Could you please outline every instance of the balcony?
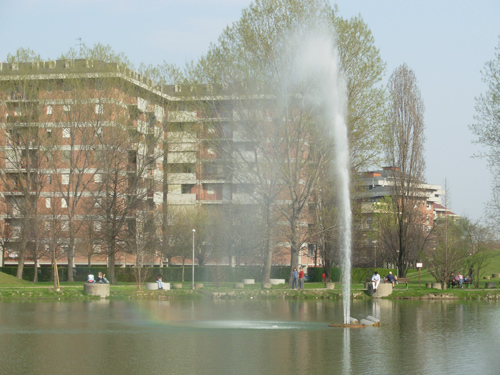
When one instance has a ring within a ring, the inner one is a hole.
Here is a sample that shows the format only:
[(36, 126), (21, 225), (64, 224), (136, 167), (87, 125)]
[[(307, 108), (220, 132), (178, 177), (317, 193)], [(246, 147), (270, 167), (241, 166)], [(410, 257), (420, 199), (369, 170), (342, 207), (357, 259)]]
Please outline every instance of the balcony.
[(194, 152), (171, 152), (169, 153), (168, 154), (167, 159), (169, 163), (182, 163), (191, 164), (196, 163), (196, 153)]
[(232, 196), (232, 201), (233, 203), (242, 204), (255, 204), (256, 202), (254, 198), (249, 194), (247, 193), (233, 193)]
[(186, 205), (195, 204), (196, 202), (196, 194), (168, 194), (167, 198), (167, 202), (168, 204), (179, 205)]
[(195, 184), (196, 182), (196, 174), (194, 173), (169, 173), (167, 176), (167, 180), (168, 184)]
[(171, 122), (194, 122), (198, 120), (198, 116), (197, 112), (187, 111), (170, 111), (168, 114), (168, 120)]

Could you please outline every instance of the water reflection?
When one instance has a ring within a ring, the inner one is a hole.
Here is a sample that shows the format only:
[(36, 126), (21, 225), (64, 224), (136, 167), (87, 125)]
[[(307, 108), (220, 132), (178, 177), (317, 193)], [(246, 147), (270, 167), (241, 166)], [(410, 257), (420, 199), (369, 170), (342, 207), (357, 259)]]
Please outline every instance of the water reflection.
[(0, 374), (86, 374), (97, 371), (110, 374), (282, 374), (287, 373), (370, 374), (391, 373), (432, 374), (450, 371), (457, 373), (478, 372), (484, 374), (494, 374), (500, 363), (495, 349), (500, 345), (498, 304), (481, 302), (437, 301), (357, 301), (352, 304), (351, 315), (359, 319), (371, 315), (381, 319), (382, 327), (359, 329), (329, 328), (327, 324), (343, 322), (342, 304), (338, 302), (272, 301), (156, 301), (138, 302), (108, 301), (61, 303), (0, 303)]

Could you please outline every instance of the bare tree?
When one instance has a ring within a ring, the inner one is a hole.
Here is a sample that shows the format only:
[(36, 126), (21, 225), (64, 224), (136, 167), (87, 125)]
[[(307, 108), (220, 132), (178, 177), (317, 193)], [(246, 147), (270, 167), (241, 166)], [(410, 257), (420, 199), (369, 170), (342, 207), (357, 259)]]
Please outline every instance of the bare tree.
[(461, 218), (461, 224), (465, 236), (466, 244), (466, 250), (465, 259), (463, 265), (466, 275), (473, 280), (475, 286), (479, 288), (479, 282), (483, 275), (485, 266), (493, 254), (492, 251), (498, 248), (498, 238), (495, 238), (496, 228), (494, 227), (482, 225), (479, 221), (473, 222), (466, 218)]
[[(240, 21), (226, 30), (196, 67), (198, 71), (193, 81), (202, 82), (213, 88), (213, 97), (232, 97), (231, 106), (237, 116), (230, 118), (219, 116), (220, 122), (231, 120), (239, 125), (235, 130), (244, 134), (248, 147), (245, 152), (250, 153), (251, 147), (255, 147), (259, 159), (244, 158), (234, 162), (235, 169), (245, 162), (262, 167), (251, 169), (246, 181), (233, 179), (241, 184), (247, 183), (254, 186), (254, 199), (261, 205), (264, 221), (272, 224), (279, 220), (281, 225), (271, 225), (262, 235), (268, 245), (268, 255), (264, 268), (264, 283), (272, 262), (272, 250), (280, 242), (291, 248), (291, 270), (296, 266), (300, 249), (307, 235), (307, 231), (301, 230), (306, 220), (304, 210), (315, 187), (322, 163), (326, 163), (325, 150), (320, 147), (323, 120), (307, 101), (306, 97), (313, 95), (316, 88), (312, 81), (299, 83), (294, 79), (296, 71), (291, 74), (296, 49), (292, 42), (297, 35), (308, 35), (311, 29), (322, 30), (325, 34), (340, 36), (336, 40), (340, 51), (341, 69), (346, 76), (349, 94), (348, 115), (349, 136), (352, 142), (351, 154), (353, 165), (360, 166), (375, 162), (381, 146), (381, 127), (384, 117), (384, 90), (375, 86), (381, 79), (384, 67), (369, 30), (360, 18), (345, 20), (338, 17), (328, 3), (320, 0), (296, 1), (282, 1), (268, 0), (259, 2), (245, 11)], [(211, 108), (212, 114), (225, 113), (214, 109), (222, 104), (219, 99)], [(264, 164), (269, 171), (264, 174)]]
[(6, 120), (6, 128), (3, 134), (5, 145), (0, 153), (2, 167), (0, 171), (0, 177), (4, 191), (2, 195), (5, 202), (8, 214), (8, 234), (11, 239), (9, 247), (18, 257), (17, 277), (22, 278), (25, 260), (28, 255), (32, 257), (37, 268), (40, 233), (39, 234), (40, 220), (39, 204), (46, 182), (46, 174), (43, 172), (47, 165), (47, 160), (51, 151), (50, 146), (46, 141), (46, 129), (38, 122), (45, 108), (45, 99), (39, 96), (42, 84), (32, 72), (33, 66), (39, 63), (38, 58), (23, 50), (15, 56), (9, 56), (9, 60), (12, 61), (13, 73), (4, 86), (5, 94), (3, 108)]
[(126, 242), (128, 251), (134, 256), (135, 260), (134, 268), (137, 286), (139, 289), (147, 277), (151, 266), (154, 265), (154, 260), (157, 254), (156, 249), (159, 243), (159, 223), (155, 217), (155, 212), (151, 210), (138, 210), (135, 216), (137, 220), (131, 221), (128, 227), (128, 234)]
[(50, 162), (54, 175), (60, 177), (55, 179), (56, 188), (60, 195), (61, 202), (60, 209), (64, 213), (68, 223), (67, 244), (68, 281), (74, 281), (73, 271), (75, 266), (74, 260), (76, 244), (80, 229), (85, 220), (78, 219), (84, 211), (81, 201), (89, 198), (87, 192), (90, 184), (95, 184), (96, 176), (100, 177), (92, 158), (92, 150), (95, 149), (96, 141), (94, 129), (99, 128), (105, 111), (110, 118), (109, 104), (104, 104), (106, 95), (103, 90), (96, 90), (98, 79), (88, 79), (87, 75), (75, 73), (74, 78), (64, 83), (65, 96), (62, 100), (62, 110), (54, 108), (53, 121), (64, 125), (60, 129), (55, 127), (53, 137), (61, 140), (57, 144), (57, 151), (53, 155)]
[(424, 150), (424, 107), (414, 72), (404, 63), (392, 73), (388, 84), (390, 96), (391, 107), (388, 128), (388, 142), (386, 150), (387, 161), (391, 167), (392, 187), (392, 195), (390, 206), (392, 213), (391, 225), (380, 228), (387, 233), (392, 240), (386, 243), (387, 249), (395, 259), (400, 276), (404, 277), (409, 266), (416, 258), (419, 248), (418, 242), (415, 241), (415, 237), (425, 221), (422, 208), (426, 198), (418, 187), (423, 181), (425, 167)]
[(486, 62), (482, 72), (483, 81), (487, 86), (487, 90), (476, 99), (476, 115), (474, 116), (475, 124), (470, 126), (473, 133), (477, 138), (474, 142), (484, 146), (486, 150), (477, 155), (487, 160), (489, 168), (493, 177), (493, 199), (488, 208), (491, 218), (495, 220), (497, 224), (500, 222), (500, 98), (500, 35), (499, 42), (495, 49), (494, 57), (490, 61)]

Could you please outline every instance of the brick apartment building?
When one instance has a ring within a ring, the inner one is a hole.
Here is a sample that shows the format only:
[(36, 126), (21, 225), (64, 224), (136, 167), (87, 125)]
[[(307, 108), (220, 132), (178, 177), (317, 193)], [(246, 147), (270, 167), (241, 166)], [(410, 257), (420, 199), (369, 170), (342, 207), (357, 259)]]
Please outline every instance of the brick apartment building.
[[(129, 266), (136, 264), (139, 258), (145, 263), (158, 266), (191, 262), (191, 256), (165, 258), (166, 238), (161, 243), (161, 228), (170, 225), (173, 217), (182, 209), (202, 208), (206, 211), (216, 212), (229, 207), (242, 206), (244, 214), (254, 202), (251, 192), (253, 183), (238, 177), (238, 164), (227, 164), (227, 159), (252, 158), (255, 151), (252, 144), (232, 124), (240, 122), (232, 97), (219, 96), (207, 106), (207, 96), (188, 86), (162, 86), (121, 65), (81, 59), (26, 63), (0, 63), (0, 230), (4, 265), (17, 265), (21, 256), (26, 264), (50, 265), (54, 257), (59, 264)], [(386, 170), (365, 173), (362, 182), (364, 224), (369, 226), (374, 203), (390, 194), (390, 181)], [(435, 204), (440, 204), (441, 186), (421, 184), (427, 219), (423, 226), (433, 226)], [(284, 238), (274, 238), (273, 264), (290, 265), (290, 243)], [(323, 263), (315, 251), (316, 245), (307, 241), (300, 245), (299, 264), (310, 265)], [(261, 262), (258, 258), (242, 260), (230, 255), (225, 255), (214, 261), (229, 264), (248, 264)], [(306, 211), (297, 225), (303, 236), (312, 220)], [(191, 247), (190, 237), (186, 237), (180, 246)], [(252, 236), (247, 222), (240, 231)], [(275, 200), (287, 202), (287, 196), (282, 193)], [(191, 227), (182, 229), (191, 235)], [(149, 247), (155, 251), (143, 251)]]
[[(250, 184), (241, 182), (222, 160), (232, 155), (223, 155), (215, 139), (228, 141), (230, 148), (242, 155), (251, 151), (251, 145), (232, 131), (229, 121), (234, 121), (230, 98), (220, 98), (212, 111), (214, 118), (200, 118), (199, 106), (205, 105), (201, 97), (193, 98), (188, 87), (159, 85), (135, 72), (120, 65), (82, 59), (26, 63), (0, 63), (0, 224), (4, 265), (16, 265), (21, 261), (27, 264), (49, 265), (55, 257), (59, 264), (127, 266), (135, 264), (139, 256), (147, 264), (163, 265), (166, 261), (152, 237), (161, 237), (159, 229), (170, 222), (176, 208), (204, 207), (213, 211), (230, 203), (245, 205), (251, 204)], [(286, 242), (279, 242), (273, 260), (277, 264), (289, 264)], [(156, 247), (144, 260), (144, 246)], [(152, 232), (147, 233), (148, 222), (157, 222)], [(173, 264), (180, 261), (179, 256), (168, 259)], [(224, 262), (234, 264), (235, 260), (225, 256)], [(313, 261), (301, 259), (301, 263)]]

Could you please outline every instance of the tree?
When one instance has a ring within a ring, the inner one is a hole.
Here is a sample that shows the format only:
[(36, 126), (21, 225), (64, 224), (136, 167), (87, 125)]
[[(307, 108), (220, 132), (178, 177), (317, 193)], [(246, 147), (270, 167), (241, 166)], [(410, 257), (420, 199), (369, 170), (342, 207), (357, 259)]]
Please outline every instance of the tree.
[(151, 210), (139, 210), (136, 214), (136, 220), (128, 225), (128, 231), (129, 231), (126, 242), (127, 250), (135, 257), (134, 272), (138, 289), (140, 289), (150, 270), (150, 267), (143, 267), (147, 264), (154, 266), (154, 261), (156, 254), (156, 248), (159, 242), (158, 234), (159, 224), (155, 217), (155, 213)]
[(92, 192), (92, 198), (98, 207), (96, 219), (102, 226), (101, 236), (105, 244), (108, 257), (109, 279), (111, 283), (116, 282), (114, 266), (115, 268), (116, 253), (127, 250), (125, 245), (130, 233), (129, 227), (134, 225), (137, 211), (149, 211), (154, 209), (154, 191), (155, 187), (154, 174), (157, 161), (161, 159), (161, 152), (157, 152), (156, 145), (160, 144), (161, 132), (156, 131), (157, 127), (156, 119), (152, 118), (150, 122), (143, 122), (139, 129), (127, 122), (128, 112), (115, 107), (114, 116), (116, 123), (111, 126), (103, 126), (95, 130), (98, 140), (93, 161), (96, 169), (100, 171), (101, 177), (99, 184)]
[(463, 267), (467, 276), (472, 277), (475, 286), (479, 288), (479, 282), (483, 275), (483, 270), (486, 263), (493, 254), (492, 251), (498, 248), (498, 238), (495, 237), (496, 229), (497, 228), (483, 225), (478, 221), (474, 222), (464, 217), (461, 222), (464, 233), (466, 245), (466, 252)]
[[(269, 218), (269, 223), (275, 221), (278, 214), (286, 219), (286, 226), (268, 227), (264, 238), (280, 240), (275, 231), (281, 232), (281, 241), (284, 236), (291, 247), (291, 271), (297, 264), (299, 251), (307, 232), (299, 230), (307, 203), (318, 179), (321, 164), (326, 162), (326, 150), (320, 146), (319, 140), (325, 131), (321, 117), (311, 99), (318, 90), (310, 76), (304, 76), (300, 82), (294, 79), (296, 54), (296, 47), (309, 42), (303, 38), (310, 36), (310, 29), (319, 30), (332, 37), (332, 48), (336, 27), (342, 70), (348, 78), (349, 102), (348, 126), (350, 138), (354, 138), (351, 150), (353, 165), (360, 166), (375, 162), (376, 149), (380, 149), (381, 120), (383, 116), (383, 89), (374, 87), (382, 77), (384, 66), (373, 43), (373, 37), (361, 19), (344, 20), (339, 17), (326, 1), (264, 0), (255, 2), (244, 11), (240, 20), (224, 31), (216, 45), (212, 45), (206, 56), (200, 60), (192, 76), (192, 80), (212, 87), (218, 95), (217, 87), (221, 87), (221, 93), (229, 96), (233, 99), (231, 103), (238, 116), (232, 119), (239, 124), (238, 130), (245, 134), (245, 139), (257, 147), (259, 159), (242, 161), (263, 166), (267, 162), (267, 170), (272, 171), (274, 175), (262, 173), (264, 169), (254, 168), (249, 171), (261, 173), (259, 177), (247, 182), (262, 190), (262, 196), (255, 195), (262, 204), (263, 218)], [(264, 274), (269, 275), (272, 258), (272, 250), (276, 244), (268, 242), (268, 255)], [(279, 197), (284, 187), (287, 191), (287, 198)], [(313, 151), (310, 145), (314, 143), (317, 148)], [(279, 199), (288, 203), (276, 204)], [(275, 186), (268, 185), (271, 178)], [(367, 153), (368, 145), (374, 147)]]
[[(51, 168), (56, 175), (61, 177), (54, 180), (61, 197), (60, 207), (65, 214), (68, 226), (66, 239), (67, 243), (68, 281), (74, 281), (73, 271), (75, 266), (74, 259), (80, 229), (85, 221), (80, 219), (84, 206), (93, 204), (85, 201), (85, 196), (89, 187), (100, 176), (93, 161), (92, 155), (98, 141), (94, 130), (101, 127), (101, 123), (111, 116), (110, 102), (112, 86), (103, 78), (90, 78), (87, 71), (78, 69), (74, 66), (71, 76), (64, 81), (62, 87), (57, 88), (64, 90), (63, 97), (59, 99), (63, 104), (63, 110), (53, 109), (52, 121), (62, 125), (62, 134), (58, 134), (58, 129), (54, 129), (55, 135), (52, 140), (60, 136), (62, 141), (53, 143), (55, 151), (50, 161)], [(90, 59), (94, 56), (95, 52), (84, 47), (84, 55)], [(68, 58), (71, 54), (71, 50), (67, 55), (63, 55), (62, 58)]]
[(0, 171), (0, 179), (4, 193), (2, 194), (7, 212), (6, 231), (11, 240), (8, 246), (18, 258), (17, 278), (22, 278), (25, 260), (28, 255), (33, 259), (36, 267), (39, 254), (39, 246), (41, 218), (40, 213), (41, 196), (47, 180), (47, 162), (51, 152), (50, 142), (47, 142), (47, 128), (38, 122), (45, 108), (46, 98), (40, 96), (40, 91), (42, 84), (32, 73), (32, 67), (39, 63), (39, 57), (30, 50), (21, 49), (13, 56), (9, 55), (8, 59), (13, 65), (13, 72), (9, 80), (2, 84), (1, 89), (6, 94), (3, 110), (6, 116), (6, 128), (4, 133), (5, 147), (0, 154), (2, 167)]
[(436, 281), (442, 284), (443, 289), (446, 289), (451, 273), (455, 273), (459, 271), (467, 254), (467, 246), (465, 239), (464, 224), (461, 218), (457, 218), (445, 216), (440, 218), (435, 221), (435, 225), (432, 236), (432, 244), (424, 254), (424, 263), (426, 268)]
[(415, 261), (419, 250), (419, 241), (415, 241), (425, 222), (423, 208), (425, 204), (426, 196), (420, 191), (419, 186), (423, 180), (425, 166), (424, 151), (424, 107), (414, 72), (404, 63), (394, 71), (389, 80), (388, 86), (391, 106), (388, 127), (388, 142), (386, 146), (386, 155), (390, 168), (392, 180), (391, 192), (392, 196), (387, 206), (391, 209), (390, 219), (387, 224), (381, 228), (386, 238), (391, 238), (386, 243), (386, 249), (396, 261), (399, 276), (404, 277), (411, 262)]
[(474, 117), (475, 123), (470, 126), (470, 129), (477, 138), (474, 142), (484, 146), (487, 149), (478, 155), (486, 159), (493, 178), (493, 203), (490, 207), (492, 216), (495, 217), (498, 223), (500, 216), (500, 113), (500, 35), (499, 42), (495, 49), (495, 53), (493, 59), (487, 62), (481, 72), (483, 82), (487, 84), (488, 90), (475, 99), (476, 103), (475, 107), (476, 113)]
[[(199, 252), (201, 244), (203, 241), (199, 238), (198, 233), (203, 224), (204, 214), (199, 212), (197, 207), (185, 207), (181, 208), (170, 208), (169, 227), (169, 232), (168, 245), (174, 250), (173, 254), (180, 257), (182, 262), (181, 271), (181, 281), (185, 282), (185, 264), (187, 259), (191, 259), (192, 265), (195, 261), (192, 254), (195, 249), (195, 258), (196, 258), (196, 253)], [(195, 231), (195, 243), (193, 244), (193, 228)], [(196, 247), (193, 250), (193, 245)]]

